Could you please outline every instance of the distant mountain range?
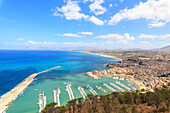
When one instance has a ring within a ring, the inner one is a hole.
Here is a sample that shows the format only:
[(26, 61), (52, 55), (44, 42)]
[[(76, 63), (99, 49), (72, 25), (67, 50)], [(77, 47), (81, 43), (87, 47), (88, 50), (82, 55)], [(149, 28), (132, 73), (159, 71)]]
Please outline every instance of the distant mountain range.
[(159, 51), (170, 52), (170, 45), (160, 48), (156, 49), (153, 49)]

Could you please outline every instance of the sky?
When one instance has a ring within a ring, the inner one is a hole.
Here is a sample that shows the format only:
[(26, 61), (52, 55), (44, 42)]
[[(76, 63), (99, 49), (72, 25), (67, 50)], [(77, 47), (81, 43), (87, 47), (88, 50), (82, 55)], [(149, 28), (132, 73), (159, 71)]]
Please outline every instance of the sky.
[(158, 48), (170, 45), (170, 0), (0, 0), (0, 49), (6, 49), (29, 50), (68, 50), (111, 49), (131, 49), (133, 48), (150, 49)]

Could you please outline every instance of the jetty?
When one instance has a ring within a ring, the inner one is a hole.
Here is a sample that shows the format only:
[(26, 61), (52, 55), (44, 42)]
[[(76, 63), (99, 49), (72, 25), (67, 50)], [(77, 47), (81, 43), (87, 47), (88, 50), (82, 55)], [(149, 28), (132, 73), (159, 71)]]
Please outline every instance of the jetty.
[(88, 85), (85, 87), (89, 88), (89, 91), (94, 95), (98, 95), (94, 89), (93, 91), (93, 88)]
[(0, 102), (0, 113), (5, 112), (7, 108), (8, 108), (12, 101), (14, 101), (18, 96), (19, 95), (23, 93), (24, 89), (26, 89), (28, 85), (32, 83), (33, 80), (34, 82), (34, 78), (38, 75), (46, 72), (60, 67), (61, 66), (57, 66), (52, 68), (51, 68), (41, 72), (37, 73), (35, 73), (31, 75), (25, 79), (19, 84), (14, 88), (13, 89), (2, 96), (1, 95)]
[(117, 81), (115, 83), (123, 87), (129, 91), (132, 90), (130, 88), (121, 83)]
[(106, 95), (107, 93), (106, 89), (105, 91), (101, 86), (97, 86), (96, 84), (96, 88), (105, 93)]
[(111, 85), (118, 89), (122, 92), (124, 92), (124, 90), (115, 84), (114, 83), (110, 83), (110, 85)]
[(56, 107), (60, 106), (60, 100), (59, 96), (61, 92), (59, 87), (58, 90), (53, 90), (54, 100), (55, 104), (56, 103), (58, 104), (54, 107)]
[(41, 112), (46, 106), (46, 96), (44, 96), (44, 91), (41, 95), (40, 93), (39, 96), (38, 103), (37, 103), (39, 106), (39, 113), (41, 113)]
[(106, 84), (104, 83), (103, 82), (103, 86), (107, 87), (109, 89), (113, 92), (117, 91)]
[(78, 90), (79, 90), (84, 99), (88, 99), (87, 95), (84, 90), (81, 86), (78, 86)]
[(68, 92), (70, 100), (73, 100), (74, 98), (74, 97), (71, 87), (71, 83), (67, 83), (66, 90)]

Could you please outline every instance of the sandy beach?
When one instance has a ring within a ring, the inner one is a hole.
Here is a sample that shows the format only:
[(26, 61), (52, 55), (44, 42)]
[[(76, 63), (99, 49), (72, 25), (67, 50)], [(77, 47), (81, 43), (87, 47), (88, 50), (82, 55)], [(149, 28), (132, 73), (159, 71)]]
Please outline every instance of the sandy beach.
[(31, 83), (32, 83), (32, 82), (36, 76), (42, 73), (46, 73), (45, 72), (61, 67), (59, 66), (55, 66), (57, 67), (54, 67), (50, 69), (37, 73), (35, 73), (26, 78), (26, 79), (17, 86), (10, 91), (3, 95), (0, 99), (0, 113), (2, 113), (10, 106), (11, 102), (15, 100), (18, 96), (19, 94), (23, 93), (24, 89)]
[(147, 89), (145, 85), (140, 81), (136, 80), (132, 78), (130, 80), (132, 81), (140, 87), (138, 88), (139, 90), (143, 89)]
[[(117, 58), (117, 57), (109, 55), (102, 54), (94, 53), (83, 51), (77, 51), (80, 52), (91, 54), (97, 55), (105, 57)], [(119, 57), (118, 59), (120, 59)]]

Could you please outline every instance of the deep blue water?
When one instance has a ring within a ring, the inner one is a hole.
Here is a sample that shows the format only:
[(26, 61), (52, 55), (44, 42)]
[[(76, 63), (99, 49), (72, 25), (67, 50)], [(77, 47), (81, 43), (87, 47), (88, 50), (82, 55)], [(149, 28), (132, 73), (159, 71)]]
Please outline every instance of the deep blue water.
[[(61, 66), (61, 68), (57, 70), (54, 70), (47, 74), (44, 74), (44, 76), (37, 76), (37, 78), (50, 78), (54, 77), (62, 80), (62, 77), (67, 76), (68, 73), (72, 73), (72, 75), (77, 75), (74, 73), (79, 73), (83, 72), (92, 71), (95, 69), (101, 70), (105, 69), (104, 64), (106, 64), (110, 62), (114, 62), (118, 60), (119, 59), (114, 58), (104, 57), (85, 53), (69, 51), (45, 51), (18, 50), (0, 50), (0, 96), (4, 94), (9, 91), (25, 79), (25, 78), (34, 73), (45, 70), (51, 68), (55, 66)], [(54, 73), (56, 74), (54, 76), (53, 72)]]

